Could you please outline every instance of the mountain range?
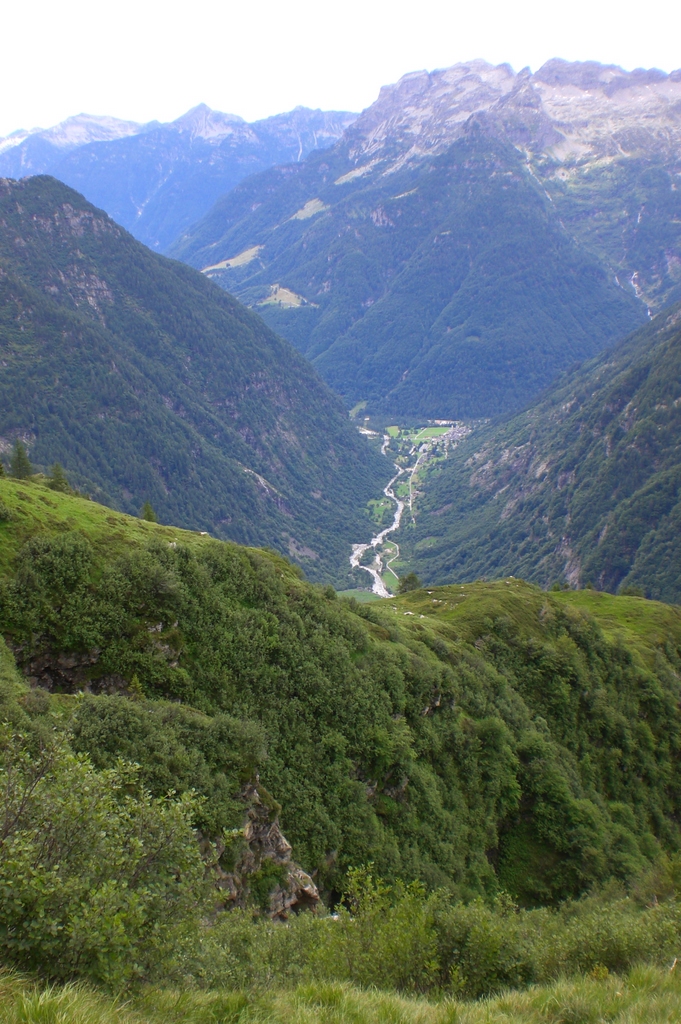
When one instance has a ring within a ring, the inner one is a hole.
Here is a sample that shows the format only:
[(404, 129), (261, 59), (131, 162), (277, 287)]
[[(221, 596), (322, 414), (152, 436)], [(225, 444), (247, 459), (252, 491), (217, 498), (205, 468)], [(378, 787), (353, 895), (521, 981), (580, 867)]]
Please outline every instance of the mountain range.
[(681, 160), (681, 72), (625, 71), (613, 66), (552, 60), (534, 74), (476, 61), (436, 72), (412, 74), (381, 90), (378, 100), (355, 120), (335, 146), (296, 165), (270, 169), (239, 184), (169, 250), (240, 297), (307, 355), (348, 406), (367, 401), (367, 411), (387, 415), (469, 417), (490, 416), (522, 407), (561, 370), (607, 347), (681, 294), (681, 192), (676, 188)]
[(47, 471), (54, 462), (62, 462), (73, 485), (111, 506), (134, 514), (149, 500), (162, 520), (250, 544), (275, 547), (299, 561), (313, 578), (338, 580), (351, 543), (370, 529), (365, 503), (373, 497), (385, 472), (382, 457), (370, 449), (349, 422), (345, 411), (304, 358), (250, 312), (195, 270), (153, 253), (67, 186), (47, 176), (0, 182), (0, 449), (7, 454), (18, 437), (27, 444), (34, 467)]
[[(670, 326), (681, 291), (681, 74), (552, 60), (534, 74), (480, 61), (403, 77), (358, 117), (300, 109), (253, 125), (201, 106), (168, 126), (81, 116), (47, 132), (19, 133), (0, 143), (0, 158), (23, 174), (52, 163), (78, 178), (89, 199), (98, 188), (140, 234), (148, 229), (184, 263), (149, 262), (149, 254), (81, 197), (44, 176), (6, 185), (2, 251), (9, 347), (26, 309), (36, 329), (56, 340), (63, 317), (75, 317), (99, 338), (69, 373), (80, 397), (55, 407), (60, 426), (29, 411), (29, 393), (45, 397), (51, 372), (62, 387), (55, 347), (1, 368), (8, 395), (0, 428), (6, 449), (14, 436), (26, 437), (38, 466), (60, 458), (79, 487), (129, 512), (150, 499), (164, 519), (289, 552), (315, 578), (349, 582), (341, 566), (350, 546), (371, 528), (364, 508), (387, 472), (376, 451), (362, 448), (338, 404), (295, 352), (263, 326), (263, 319), (304, 354), (348, 406), (376, 418), (492, 419), (426, 476), (414, 527), (405, 532), (401, 550), (424, 579), (439, 582), (510, 573), (546, 584), (636, 586), (661, 599), (678, 600), (674, 555), (665, 552), (675, 529), (677, 427), (661, 381), (678, 378)], [(149, 417), (134, 444), (122, 402), (115, 431), (92, 425), (111, 386), (102, 376), (85, 390), (86, 371), (100, 375), (103, 352), (117, 352), (116, 373), (124, 364), (138, 414)], [(171, 228), (224, 188), (229, 174), (245, 176), (258, 163), (269, 168), (243, 178), (171, 246)], [(207, 351), (197, 378), (184, 378), (186, 337)], [(178, 482), (195, 478), (195, 452), (206, 458), (199, 490)], [(221, 337), (231, 338), (232, 352), (208, 387), (211, 366), (222, 364)], [(206, 279), (231, 291), (263, 318), (249, 314)], [(71, 415), (78, 401), (90, 409), (82, 425)], [(152, 351), (151, 336), (166, 338), (169, 352)], [(133, 178), (152, 198), (133, 202)], [(133, 383), (144, 351), (143, 386)], [(201, 441), (189, 441), (187, 418)], [(224, 456), (230, 470), (213, 471)]]
[(429, 474), (427, 484), (417, 501), (416, 524), (406, 538), (416, 570), (433, 583), (517, 575), (546, 587), (555, 583), (577, 588), (591, 585), (606, 591), (634, 588), (642, 595), (681, 604), (681, 566), (678, 539), (681, 528), (681, 303), (676, 303), (622, 343), (559, 380), (547, 393), (517, 416), (474, 432)]
[(79, 191), (152, 249), (162, 252), (194, 222), (203, 216), (218, 198), (246, 176), (276, 164), (301, 161), (314, 149), (332, 145), (356, 116), (345, 112), (325, 112), (301, 108), (249, 124), (237, 115), (221, 113), (201, 104), (173, 122), (139, 124), (110, 117), (75, 116), (48, 130), (20, 131), (0, 140), (0, 176), (16, 178), (49, 173)]

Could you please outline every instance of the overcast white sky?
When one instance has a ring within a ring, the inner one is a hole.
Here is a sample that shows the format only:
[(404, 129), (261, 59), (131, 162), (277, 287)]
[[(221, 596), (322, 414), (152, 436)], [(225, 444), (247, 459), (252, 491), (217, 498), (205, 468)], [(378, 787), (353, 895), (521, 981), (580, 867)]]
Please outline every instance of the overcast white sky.
[(562, 3), (543, 0), (334, 0), (238, 0), (14, 0), (0, 0), (0, 137), (18, 128), (47, 127), (75, 113), (109, 114), (138, 121), (171, 120), (200, 102), (253, 120), (303, 105), (328, 109), (360, 110), (374, 101), (381, 85), (395, 81), (405, 72), (442, 67), (477, 57), (535, 70), (553, 55), (572, 60), (594, 59), (631, 68), (656, 66), (668, 72), (681, 66), (681, 1), (673, 0), (571, 0)]

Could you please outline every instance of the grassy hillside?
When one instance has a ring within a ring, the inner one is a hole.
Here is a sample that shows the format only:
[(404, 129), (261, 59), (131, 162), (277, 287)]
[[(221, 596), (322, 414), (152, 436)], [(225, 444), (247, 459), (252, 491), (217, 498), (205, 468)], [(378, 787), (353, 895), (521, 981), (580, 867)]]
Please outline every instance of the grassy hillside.
[[(304, 352), (349, 406), (368, 399), (367, 411), (407, 416), (462, 418), (494, 415), (520, 407), (570, 364), (591, 356), (642, 321), (644, 311), (632, 292), (618, 286), (604, 261), (568, 233), (547, 193), (515, 147), (474, 122), (445, 153), (413, 163), (400, 162), (387, 173), (384, 164), (356, 166), (346, 142), (295, 167), (278, 168), (247, 180), (218, 202), (213, 210), (173, 248), (172, 253), (201, 270), (259, 310), (274, 327)], [(297, 297), (283, 302), (276, 286)], [(229, 263), (246, 252), (250, 259)]]
[(616, 348), (562, 379), (522, 414), (474, 433), (431, 472), (418, 504), (416, 527), (407, 540), (416, 570), (426, 579), (441, 582), (516, 574), (546, 587), (555, 581), (612, 591), (634, 585), (649, 597), (679, 603), (681, 599), (681, 566), (678, 559), (679, 487), (681, 467), (681, 309), (675, 305)]
[(76, 193), (51, 178), (35, 177), (18, 183), (5, 181), (0, 190), (0, 446), (6, 455), (16, 437), (25, 439), (34, 465), (43, 470), (60, 461), (74, 485), (117, 509), (135, 513), (149, 500), (161, 519), (243, 542), (269, 545), (290, 554), (316, 579), (343, 579), (349, 545), (369, 528), (364, 506), (384, 474), (383, 461), (369, 449), (348, 422), (342, 407), (298, 353), (228, 295), (187, 267), (154, 255)]
[[(262, 783), (282, 806), (281, 824), (301, 864), (327, 892), (341, 885), (349, 866), (373, 861), (381, 876), (412, 878), (468, 896), (505, 887), (525, 903), (553, 902), (612, 876), (627, 879), (679, 843), (677, 816), (680, 807), (678, 677), (681, 654), (681, 616), (677, 610), (638, 599), (547, 593), (515, 580), (415, 592), (398, 600), (360, 606), (306, 583), (276, 554), (246, 549), (127, 518), (80, 498), (55, 495), (41, 484), (0, 480), (4, 514), (0, 535), (4, 574), (0, 595), (0, 626), (27, 677), (54, 692), (143, 693), (147, 699), (180, 701), (210, 716), (228, 715), (236, 762), (224, 768), (227, 802), (215, 818), (228, 823), (244, 765), (256, 758)], [(82, 742), (94, 757), (117, 748), (103, 739), (118, 713), (100, 696), (90, 711)], [(202, 759), (215, 757), (196, 739)], [(198, 791), (213, 792), (202, 774)], [(259, 733), (268, 755), (257, 754)], [(190, 768), (176, 776), (187, 786)], [(143, 742), (134, 757), (145, 763)]]

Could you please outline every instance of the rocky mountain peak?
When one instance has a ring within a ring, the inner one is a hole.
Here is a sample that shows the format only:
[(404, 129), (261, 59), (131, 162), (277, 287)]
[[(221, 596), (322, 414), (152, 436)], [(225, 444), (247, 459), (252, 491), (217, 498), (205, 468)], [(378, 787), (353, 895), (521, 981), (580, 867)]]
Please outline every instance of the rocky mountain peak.
[(376, 102), (364, 111), (346, 134), (349, 156), (360, 165), (370, 157), (377, 168), (395, 170), (404, 163), (443, 151), (460, 137), (470, 116), (486, 114), (485, 124), (496, 123), (498, 132), (536, 155), (546, 154), (558, 160), (589, 160), (642, 149), (681, 153), (681, 70), (668, 74), (657, 69), (636, 69), (630, 73), (617, 66), (552, 59), (534, 74), (526, 67), (516, 74), (508, 63), (495, 66), (480, 59), (431, 72), (419, 71), (403, 76), (396, 84), (383, 87)]
[(55, 150), (62, 154), (93, 142), (111, 141), (135, 135), (147, 130), (150, 126), (105, 115), (99, 116), (82, 113), (71, 117), (48, 129), (36, 128), (29, 130), (20, 129), (0, 140), (0, 153), (29, 142), (34, 149), (38, 147)]
[(68, 118), (54, 127), (41, 132), (43, 139), (53, 145), (66, 150), (78, 147), (92, 142), (109, 141), (138, 134), (147, 127), (137, 122), (123, 120), (109, 116), (95, 116), (82, 113)]
[(237, 115), (212, 110), (208, 105), (202, 102), (171, 123), (170, 127), (182, 132), (189, 132), (192, 137), (197, 137), (212, 141), (218, 141), (230, 135), (234, 132), (235, 127), (246, 125), (244, 119)]
[(549, 85), (562, 86), (574, 86), (582, 90), (600, 89), (605, 91), (615, 82), (621, 87), (633, 84), (642, 85), (651, 84), (666, 80), (669, 76), (658, 69), (646, 69), (638, 68), (631, 72), (627, 72), (617, 65), (603, 65), (595, 61), (569, 62), (557, 57), (546, 62), (534, 75), (535, 80)]

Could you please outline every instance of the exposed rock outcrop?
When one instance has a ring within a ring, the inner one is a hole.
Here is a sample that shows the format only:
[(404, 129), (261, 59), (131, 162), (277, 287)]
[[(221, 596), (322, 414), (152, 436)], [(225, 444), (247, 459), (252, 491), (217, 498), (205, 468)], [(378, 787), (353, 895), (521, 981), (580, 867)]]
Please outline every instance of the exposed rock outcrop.
[[(221, 894), (223, 908), (242, 907), (255, 903), (272, 919), (284, 921), (293, 913), (305, 909), (314, 909), (320, 902), (318, 890), (312, 879), (292, 858), (292, 848), (280, 829), (278, 818), (280, 807), (261, 786), (249, 783), (241, 794), (248, 807), (246, 822), (240, 834), (241, 843), (230, 871), (225, 869), (221, 864), (229, 853), (226, 843), (221, 840), (212, 846), (218, 856), (213, 866), (217, 887)], [(212, 845), (205, 842), (205, 853)]]

